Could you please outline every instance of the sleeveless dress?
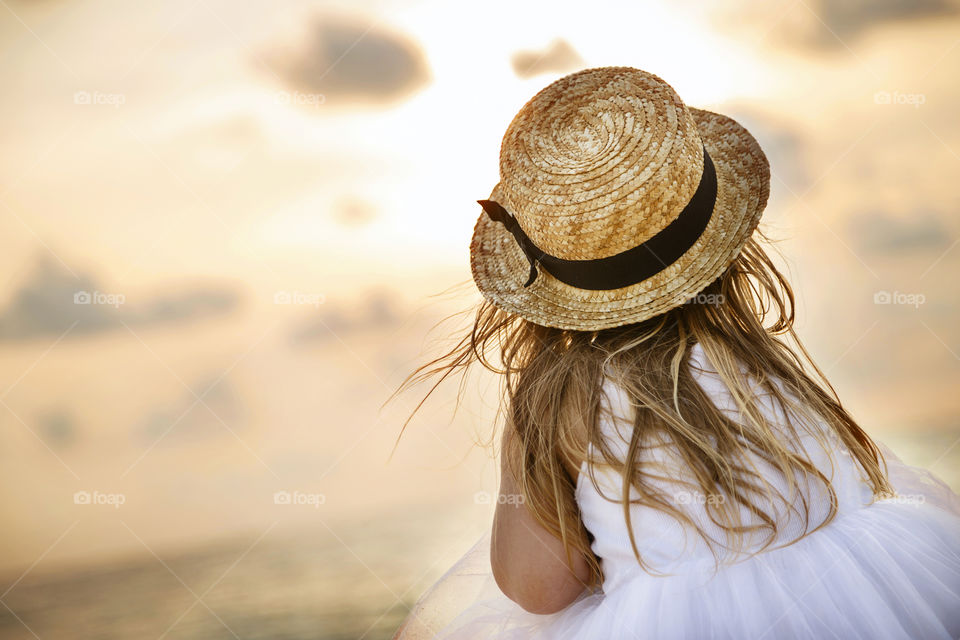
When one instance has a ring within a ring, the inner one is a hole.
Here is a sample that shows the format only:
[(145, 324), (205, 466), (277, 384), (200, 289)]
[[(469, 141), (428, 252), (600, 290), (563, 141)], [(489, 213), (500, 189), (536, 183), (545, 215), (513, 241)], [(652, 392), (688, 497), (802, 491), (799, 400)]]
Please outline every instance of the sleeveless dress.
[[(833, 449), (824, 449), (804, 427), (794, 444), (832, 481), (838, 504), (833, 521), (790, 545), (805, 526), (800, 510), (778, 510), (781, 531), (776, 542), (765, 550), (718, 568), (706, 542), (672, 518), (648, 507), (633, 504), (631, 514), (634, 536), (641, 556), (658, 575), (644, 571), (634, 556), (621, 504), (613, 501), (621, 496), (622, 477), (611, 468), (583, 463), (575, 490), (583, 522), (594, 537), (592, 547), (604, 569), (602, 589), (584, 593), (563, 611), (547, 615), (530, 614), (501, 593), (492, 575), (489, 556), (490, 534), (485, 534), (415, 605), (396, 639), (639, 639), (765, 639), (800, 638), (881, 639), (960, 639), (960, 498), (933, 473), (904, 463), (879, 441), (897, 497), (875, 501), (863, 473), (837, 436), (821, 424), (810, 427), (827, 433)], [(604, 384), (604, 412), (600, 427), (612, 448), (624, 456), (632, 429), (629, 405), (625, 394), (609, 380)], [(690, 363), (692, 374), (719, 409), (736, 421), (739, 414), (727, 389), (697, 343), (691, 349)], [(709, 533), (720, 535), (706, 516), (706, 498), (666, 479), (658, 482)], [(811, 482), (800, 487), (810, 506), (809, 530), (821, 522), (830, 505), (822, 486)], [(758, 460), (765, 478), (787, 495), (783, 476)], [(672, 448), (660, 447), (643, 452), (662, 464), (673, 464)], [(761, 397), (761, 408), (776, 425), (784, 422), (778, 406)], [(673, 478), (683, 479), (683, 467), (677, 464)]]

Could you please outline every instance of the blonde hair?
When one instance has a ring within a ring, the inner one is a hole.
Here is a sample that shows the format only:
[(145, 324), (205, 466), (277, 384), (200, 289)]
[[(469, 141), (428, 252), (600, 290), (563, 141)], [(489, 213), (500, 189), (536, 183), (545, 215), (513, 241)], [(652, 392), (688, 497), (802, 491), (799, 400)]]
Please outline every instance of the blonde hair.
[[(798, 475), (820, 483), (829, 496), (829, 512), (812, 530), (805, 496), (801, 496), (805, 529), (792, 543), (828, 524), (837, 513), (837, 496), (830, 482), (809, 459), (788, 446), (801, 422), (827, 425), (827, 435), (835, 434), (863, 471), (876, 497), (892, 495), (881, 452), (840, 403), (836, 393), (794, 332), (794, 296), (790, 285), (753, 237), (726, 271), (697, 297), (659, 316), (636, 324), (595, 331), (563, 330), (537, 325), (483, 301), (476, 309), (472, 330), (448, 352), (415, 370), (397, 391), (440, 374), (424, 401), (444, 379), (477, 363), (502, 376), (506, 422), (513, 444), (503, 450), (528, 508), (542, 526), (563, 541), (569, 563), (575, 550), (584, 555), (591, 567), (590, 587), (603, 583), (602, 567), (592, 552), (590, 535), (580, 518), (575, 497), (576, 480), (567, 472), (587, 459), (587, 441), (623, 478), (622, 505), (635, 556), (643, 569), (653, 572), (638, 550), (631, 521), (631, 504), (645, 505), (670, 515), (700, 533), (716, 556), (718, 547), (738, 553), (745, 547), (748, 534), (766, 534), (763, 550), (778, 538), (777, 504), (794, 502), (773, 488), (750, 460), (758, 458), (783, 474), (793, 497)], [(712, 540), (681, 506), (653, 486), (654, 472), (639, 461), (646, 442), (667, 438), (704, 496), (725, 496), (704, 505), (711, 521), (726, 533), (726, 542)], [(617, 457), (599, 431), (604, 376), (621, 387), (635, 409), (633, 431), (625, 460)], [(693, 344), (699, 343), (738, 406), (742, 420), (735, 422), (717, 408), (686, 367)], [(773, 399), (785, 418), (785, 425), (771, 424), (758, 406), (761, 394)]]

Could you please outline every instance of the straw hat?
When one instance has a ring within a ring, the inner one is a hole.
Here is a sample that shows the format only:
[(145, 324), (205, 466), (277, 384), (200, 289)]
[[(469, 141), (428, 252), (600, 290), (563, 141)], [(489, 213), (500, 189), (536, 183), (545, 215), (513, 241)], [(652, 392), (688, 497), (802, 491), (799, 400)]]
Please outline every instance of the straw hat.
[(596, 330), (639, 322), (685, 303), (715, 280), (736, 257), (757, 225), (769, 195), (769, 164), (759, 145), (746, 129), (729, 117), (685, 106), (671, 86), (653, 74), (627, 67), (604, 67), (575, 72), (550, 84), (525, 104), (507, 128), (500, 150), (500, 180), (487, 200), (479, 201), (483, 208), (470, 243), (472, 276), (482, 295), (497, 306), (537, 324), (565, 329)]

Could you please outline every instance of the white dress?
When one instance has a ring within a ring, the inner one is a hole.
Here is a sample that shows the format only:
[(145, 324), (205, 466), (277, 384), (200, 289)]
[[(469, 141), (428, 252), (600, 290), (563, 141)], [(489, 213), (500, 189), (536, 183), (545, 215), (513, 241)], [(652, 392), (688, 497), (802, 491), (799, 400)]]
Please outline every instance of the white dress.
[[(638, 565), (631, 547), (621, 505), (607, 498), (619, 498), (622, 477), (610, 468), (594, 465), (595, 485), (584, 462), (575, 492), (584, 524), (594, 537), (592, 548), (603, 564), (603, 589), (584, 593), (563, 611), (549, 615), (530, 614), (501, 594), (490, 571), (489, 534), (484, 535), (416, 604), (395, 638), (484, 639), (490, 638), (585, 639), (763, 639), (803, 638), (876, 639), (960, 638), (960, 498), (929, 471), (907, 465), (880, 442), (897, 497), (875, 501), (858, 465), (834, 435), (834, 451), (825, 451), (810, 435), (801, 437), (805, 452), (834, 484), (839, 510), (831, 523), (793, 544), (768, 550), (715, 570), (714, 557), (704, 542), (663, 513), (634, 504), (631, 514), (635, 539), (644, 561), (666, 576), (653, 576)], [(629, 405), (622, 391), (609, 382), (604, 387), (607, 410), (601, 427), (612, 446), (625, 453), (630, 431)], [(691, 353), (691, 371), (719, 408), (736, 420), (738, 413), (726, 388), (697, 343)], [(711, 526), (702, 505), (708, 499), (676, 488), (672, 494), (710, 532)], [(810, 519), (815, 527), (828, 506), (826, 494), (812, 484), (803, 490), (813, 506)], [(802, 529), (800, 517), (783, 512), (781, 540), (793, 540)], [(651, 453), (663, 462), (672, 460), (670, 450), (660, 448)], [(782, 476), (772, 471), (765, 477), (785, 491)], [(774, 403), (764, 403), (763, 410), (776, 419)]]

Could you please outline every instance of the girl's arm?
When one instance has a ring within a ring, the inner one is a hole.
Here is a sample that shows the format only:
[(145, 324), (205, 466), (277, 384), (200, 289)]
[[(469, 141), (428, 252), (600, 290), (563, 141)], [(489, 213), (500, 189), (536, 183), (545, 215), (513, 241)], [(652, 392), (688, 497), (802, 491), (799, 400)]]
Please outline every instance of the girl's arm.
[[(573, 566), (568, 566), (563, 543), (538, 523), (519, 497), (520, 493), (515, 479), (506, 464), (507, 456), (503, 454), (501, 468), (501, 485), (494, 518), (491, 542), (491, 562), (493, 575), (502, 592), (528, 612), (539, 614), (549, 614), (559, 612), (574, 601), (584, 589), (584, 583), (590, 578), (590, 568), (581, 552), (573, 551)], [(504, 448), (509, 444), (505, 439)]]

